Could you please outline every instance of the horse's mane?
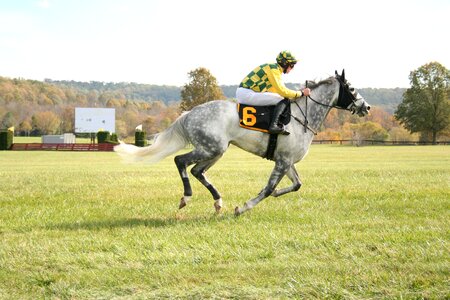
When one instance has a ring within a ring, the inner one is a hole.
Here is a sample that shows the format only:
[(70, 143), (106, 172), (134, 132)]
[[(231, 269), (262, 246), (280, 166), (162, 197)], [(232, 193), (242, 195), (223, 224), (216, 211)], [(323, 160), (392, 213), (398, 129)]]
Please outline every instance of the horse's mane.
[(313, 90), (317, 88), (322, 85), (327, 84), (332, 84), (333, 82), (333, 78), (335, 77), (332, 77), (325, 79), (318, 82), (312, 81), (308, 81), (308, 89), (309, 87), (312, 91)]

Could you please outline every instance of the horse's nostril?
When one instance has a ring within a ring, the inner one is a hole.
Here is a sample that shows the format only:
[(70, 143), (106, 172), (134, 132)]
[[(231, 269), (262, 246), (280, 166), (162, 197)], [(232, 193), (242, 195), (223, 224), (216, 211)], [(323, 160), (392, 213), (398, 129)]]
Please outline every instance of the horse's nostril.
[(369, 111), (371, 107), (370, 106), (369, 104), (367, 107), (367, 111)]

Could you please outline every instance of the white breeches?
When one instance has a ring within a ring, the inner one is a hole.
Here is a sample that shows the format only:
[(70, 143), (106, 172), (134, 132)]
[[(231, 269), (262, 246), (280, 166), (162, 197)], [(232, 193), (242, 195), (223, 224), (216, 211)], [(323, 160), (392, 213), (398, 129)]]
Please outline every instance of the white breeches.
[(256, 92), (250, 89), (238, 87), (236, 93), (236, 97), (238, 102), (243, 104), (250, 105), (262, 106), (271, 105), (276, 105), (280, 101), (284, 99), (283, 97), (276, 93), (264, 92), (262, 93)]

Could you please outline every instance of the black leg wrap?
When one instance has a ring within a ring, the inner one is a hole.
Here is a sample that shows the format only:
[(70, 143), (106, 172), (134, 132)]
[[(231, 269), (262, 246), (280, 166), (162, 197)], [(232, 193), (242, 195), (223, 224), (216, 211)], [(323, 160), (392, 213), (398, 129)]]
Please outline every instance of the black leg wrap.
[(189, 178), (182, 178), (183, 185), (184, 189), (184, 196), (192, 196), (192, 190), (189, 180)]
[(221, 196), (218, 192), (214, 187), (215, 186), (209, 185), (206, 186), (208, 190), (209, 190), (212, 195), (214, 200), (217, 200), (221, 198)]

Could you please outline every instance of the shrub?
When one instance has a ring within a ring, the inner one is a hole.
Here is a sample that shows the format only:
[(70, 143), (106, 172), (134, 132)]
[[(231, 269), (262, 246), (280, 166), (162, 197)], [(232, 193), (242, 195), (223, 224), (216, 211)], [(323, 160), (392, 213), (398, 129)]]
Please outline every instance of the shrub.
[(8, 150), (11, 148), (13, 141), (13, 131), (8, 130), (6, 131), (0, 131), (0, 150)]
[(112, 133), (110, 137), (109, 142), (112, 143), (118, 144), (119, 143), (117, 134), (116, 133)]
[(135, 134), (135, 145), (139, 147), (143, 147), (147, 145), (147, 143), (146, 132), (142, 131), (136, 131)]
[(108, 143), (110, 135), (109, 131), (99, 131), (97, 134), (97, 139), (99, 144), (102, 143)]

